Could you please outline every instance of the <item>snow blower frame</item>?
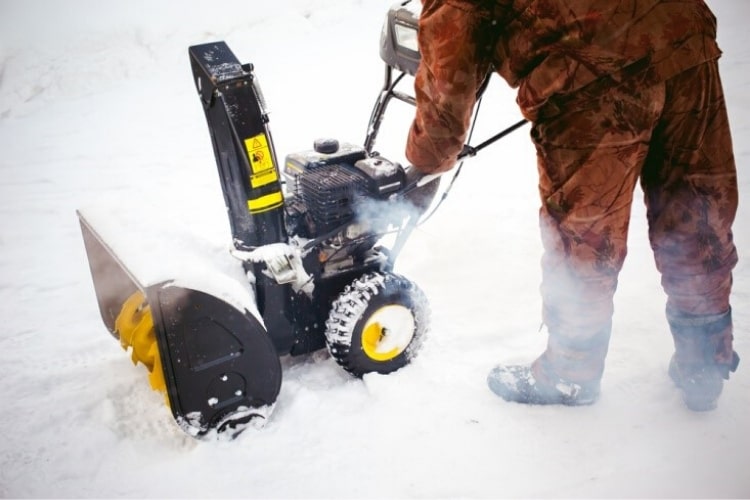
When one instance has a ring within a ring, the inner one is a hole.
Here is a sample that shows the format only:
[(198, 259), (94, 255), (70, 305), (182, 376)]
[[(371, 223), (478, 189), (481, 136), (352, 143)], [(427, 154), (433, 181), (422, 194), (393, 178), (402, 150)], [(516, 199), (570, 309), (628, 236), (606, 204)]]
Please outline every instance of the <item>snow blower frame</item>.
[[(233, 300), (179, 278), (154, 280), (140, 275), (124, 248), (115, 242), (95, 213), (78, 210), (78, 214), (100, 312), (106, 327), (132, 355), (132, 360), (146, 365), (152, 387), (164, 392), (175, 421), (190, 435), (235, 436), (248, 425), (260, 425), (269, 417), (283, 381), (280, 356), (305, 354), (327, 347), (334, 360), (355, 377), (371, 372), (387, 374), (407, 365), (417, 352), (429, 325), (429, 309), (424, 293), (408, 279), (393, 272), (395, 260), (418, 217), (403, 197), (410, 189), (404, 168), (372, 151), (388, 103), (392, 97), (414, 105), (414, 98), (394, 89), (404, 74), (414, 75), (419, 61), (416, 39), (419, 5), (406, 0), (389, 9), (381, 40), (381, 56), (386, 64), (386, 80), (372, 112), (363, 148), (329, 139), (315, 141), (313, 150), (287, 155), (280, 170), (269, 127), (269, 114), (252, 64), (241, 64), (224, 41), (188, 47), (195, 85), (207, 120), (233, 240), (232, 253), (244, 270), (246, 300)], [(390, 250), (380, 245), (385, 234), (397, 234), (396, 242)], [(230, 288), (239, 286), (230, 277), (216, 277)], [(479, 148), (467, 148), (463, 155), (473, 155)]]

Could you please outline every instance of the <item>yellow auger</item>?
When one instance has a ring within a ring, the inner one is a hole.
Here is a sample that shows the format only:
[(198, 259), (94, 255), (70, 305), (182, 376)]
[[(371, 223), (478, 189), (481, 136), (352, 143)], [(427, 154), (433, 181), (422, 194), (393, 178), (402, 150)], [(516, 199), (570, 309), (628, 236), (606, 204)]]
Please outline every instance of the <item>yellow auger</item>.
[(115, 321), (115, 330), (119, 337), (120, 343), (124, 350), (132, 348), (131, 358), (134, 364), (141, 363), (149, 370), (149, 383), (154, 390), (162, 392), (165, 396), (167, 405), (169, 406), (165, 380), (161, 362), (151, 310), (144, 294), (139, 290), (131, 295), (124, 303)]

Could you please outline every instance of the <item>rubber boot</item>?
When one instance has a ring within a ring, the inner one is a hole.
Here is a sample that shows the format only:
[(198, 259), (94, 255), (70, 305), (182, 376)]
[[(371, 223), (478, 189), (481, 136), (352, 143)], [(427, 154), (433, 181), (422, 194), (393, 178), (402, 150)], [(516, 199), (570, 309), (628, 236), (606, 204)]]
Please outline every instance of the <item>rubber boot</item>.
[(667, 317), (674, 340), (675, 352), (670, 361), (668, 372), (675, 385), (681, 390), (683, 400), (687, 407), (694, 411), (707, 411), (715, 409), (723, 388), (723, 381), (728, 379), (730, 372), (736, 371), (739, 361), (739, 355), (732, 350), (732, 319), (730, 310), (723, 314), (696, 316), (667, 312)]
[(558, 404), (571, 406), (590, 405), (597, 401), (612, 327), (608, 326), (595, 335), (585, 339), (573, 339), (551, 332), (545, 352), (529, 365), (499, 365), (492, 369), (487, 378), (488, 387), (496, 394), (507, 401), (538, 405)]
[(594, 403), (598, 399), (600, 386), (598, 381), (583, 384), (568, 381), (547, 372), (542, 361), (538, 360), (530, 365), (497, 366), (491, 370), (487, 378), (487, 382), (491, 391), (507, 401), (535, 405), (546, 405), (555, 404), (572, 406), (589, 405)]

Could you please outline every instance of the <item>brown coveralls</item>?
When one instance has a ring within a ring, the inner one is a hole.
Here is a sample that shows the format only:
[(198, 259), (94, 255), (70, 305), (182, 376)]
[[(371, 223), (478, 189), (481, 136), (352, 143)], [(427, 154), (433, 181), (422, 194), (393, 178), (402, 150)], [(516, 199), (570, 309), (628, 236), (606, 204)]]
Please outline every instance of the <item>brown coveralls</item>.
[(738, 259), (731, 230), (738, 202), (737, 179), (724, 98), (717, 65), (716, 20), (702, 0), (424, 0), (418, 33), (422, 59), (415, 81), (417, 112), (407, 143), (407, 159), (423, 173), (450, 170), (466, 136), (477, 90), (489, 70), (495, 70), (518, 92), (517, 101), (525, 117), (532, 122), (531, 135), (537, 150), (541, 204), (540, 221), (544, 250), (542, 269), (543, 319), (550, 333), (547, 350), (537, 361), (563, 379), (578, 382), (598, 381), (603, 371), (611, 327), (613, 297), (626, 253), (626, 241), (635, 182), (640, 179), (647, 209), (650, 241), (668, 298), (667, 316), (674, 336), (677, 360), (686, 363), (712, 362), (728, 366), (733, 360), (730, 300), (731, 272)]

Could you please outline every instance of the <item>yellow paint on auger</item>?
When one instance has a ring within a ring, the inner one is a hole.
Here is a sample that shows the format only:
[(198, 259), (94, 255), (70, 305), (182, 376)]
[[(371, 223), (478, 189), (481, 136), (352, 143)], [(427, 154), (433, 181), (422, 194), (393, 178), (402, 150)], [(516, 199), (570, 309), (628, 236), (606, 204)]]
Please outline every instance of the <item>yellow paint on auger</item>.
[(131, 358), (134, 364), (140, 362), (149, 370), (149, 381), (152, 388), (165, 394), (166, 399), (166, 385), (153, 322), (153, 317), (149, 306), (143, 293), (139, 290), (133, 293), (124, 303), (115, 321), (115, 329), (119, 336), (121, 346), (126, 350), (130, 347), (132, 348)]

